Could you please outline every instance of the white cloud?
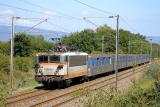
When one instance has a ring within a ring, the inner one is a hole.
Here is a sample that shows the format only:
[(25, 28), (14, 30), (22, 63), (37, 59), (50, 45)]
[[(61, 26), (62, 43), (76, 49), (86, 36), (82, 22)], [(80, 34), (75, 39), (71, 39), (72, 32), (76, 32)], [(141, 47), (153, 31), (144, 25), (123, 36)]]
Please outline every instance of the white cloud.
[(83, 15), (87, 15), (87, 11), (82, 11), (81, 14)]
[(21, 25), (25, 26), (24, 25), (26, 26), (27, 24), (27, 26), (35, 24), (31, 21), (26, 19), (17, 19), (16, 22), (16, 24)]
[(14, 16), (15, 15), (14, 11), (10, 10), (3, 10), (5, 11), (0, 11), (0, 15), (5, 16)]
[(46, 15), (50, 15), (54, 16), (58, 14), (57, 13), (52, 11), (46, 11), (45, 13)]
[(51, 11), (47, 11), (43, 13), (45, 14), (41, 16), (43, 17), (41, 18), (47, 18), (47, 19), (51, 16), (58, 16), (56, 12)]

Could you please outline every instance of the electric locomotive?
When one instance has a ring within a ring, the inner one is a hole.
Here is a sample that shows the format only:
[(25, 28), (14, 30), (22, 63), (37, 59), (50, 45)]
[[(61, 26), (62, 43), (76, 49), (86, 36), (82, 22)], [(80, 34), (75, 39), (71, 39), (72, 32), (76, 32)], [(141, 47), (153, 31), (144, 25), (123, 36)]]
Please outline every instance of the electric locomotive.
[(48, 53), (38, 53), (36, 56), (35, 74), (35, 80), (42, 84), (46, 86), (51, 85), (53, 85), (53, 83), (57, 82), (59, 87), (63, 86), (64, 85), (70, 85), (72, 78), (81, 77), (83, 77), (87, 75), (87, 61), (88, 55), (87, 53), (79, 52), (50, 52)]

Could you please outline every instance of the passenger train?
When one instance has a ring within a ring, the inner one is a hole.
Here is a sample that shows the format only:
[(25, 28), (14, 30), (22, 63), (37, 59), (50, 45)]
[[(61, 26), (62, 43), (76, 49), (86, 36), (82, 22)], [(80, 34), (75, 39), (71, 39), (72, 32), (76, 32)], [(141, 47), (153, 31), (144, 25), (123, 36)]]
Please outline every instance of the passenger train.
[[(36, 54), (35, 76), (35, 80), (40, 83), (41, 83), (46, 86), (51, 86), (55, 84), (53, 83), (57, 83), (59, 87), (67, 86), (71, 85), (69, 84), (75, 80), (73, 79), (86, 79), (97, 75), (102, 74), (109, 72), (114, 71), (114, 67), (115, 55), (101, 54), (89, 54), (82, 52), (48, 52), (44, 53), (40, 53)], [(119, 55), (118, 60), (118, 69), (121, 69), (144, 63), (146, 63), (150, 61), (150, 56), (146, 54), (140, 55)]]

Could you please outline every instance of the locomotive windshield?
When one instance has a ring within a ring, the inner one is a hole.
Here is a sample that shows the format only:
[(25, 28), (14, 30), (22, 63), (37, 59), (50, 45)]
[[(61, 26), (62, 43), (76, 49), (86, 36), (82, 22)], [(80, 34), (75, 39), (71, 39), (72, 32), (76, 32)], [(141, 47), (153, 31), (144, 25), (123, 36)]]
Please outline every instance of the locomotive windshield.
[(55, 56), (57, 55), (52, 56), (42, 55), (43, 56), (38, 56), (38, 62), (41, 63), (55, 62), (60, 62), (60, 56)]
[(48, 62), (60, 62), (60, 56), (50, 56), (50, 61)]
[(45, 55), (41, 56), (38, 56), (38, 62), (40, 63), (44, 63), (48, 62), (48, 56), (43, 56)]

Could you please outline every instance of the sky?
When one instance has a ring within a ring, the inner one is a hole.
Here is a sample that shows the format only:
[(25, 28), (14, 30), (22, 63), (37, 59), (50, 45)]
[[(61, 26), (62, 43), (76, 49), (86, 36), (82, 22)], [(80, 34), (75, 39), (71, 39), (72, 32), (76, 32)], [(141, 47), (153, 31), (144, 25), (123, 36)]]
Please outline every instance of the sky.
[[(83, 20), (84, 17), (87, 17), (87, 19), (93, 21), (97, 26), (101, 25), (106, 24), (110, 26), (114, 29), (116, 28), (116, 21), (115, 19), (103, 18), (88, 18), (91, 17), (107, 17), (112, 15), (119, 14), (120, 16), (120, 28), (122, 28), (130, 31), (134, 33), (139, 33), (148, 37), (152, 37), (156, 38), (157, 42), (160, 42), (160, 32), (159, 28), (160, 22), (160, 1), (158, 0), (103, 0), (77, 0), (79, 1), (87, 4), (102, 10), (106, 11), (106, 13), (104, 13), (88, 7), (79, 3), (74, 0), (0, 0), (0, 25), (10, 25), (11, 23), (11, 18), (9, 17), (14, 16), (21, 17), (21, 19), (19, 19), (15, 20), (15, 25), (29, 26), (33, 26), (37, 24), (47, 18), (49, 20), (46, 22), (44, 22), (35, 27), (37, 28), (41, 28), (55, 31), (55, 30), (67, 32), (73, 32), (80, 31), (86, 28), (96, 29), (96, 26), (88, 22)], [(11, 7), (6, 7), (9, 5)], [(15, 7), (17, 8), (12, 8)]]

